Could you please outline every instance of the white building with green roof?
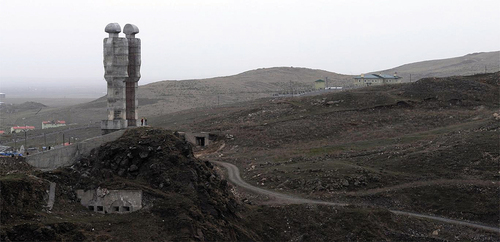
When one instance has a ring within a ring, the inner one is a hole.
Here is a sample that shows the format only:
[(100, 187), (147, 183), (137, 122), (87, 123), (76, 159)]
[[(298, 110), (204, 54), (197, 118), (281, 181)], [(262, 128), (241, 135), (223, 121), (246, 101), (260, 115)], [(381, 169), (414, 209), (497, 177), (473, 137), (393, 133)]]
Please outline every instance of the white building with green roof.
[(390, 84), (401, 83), (402, 79), (402, 78), (395, 73), (394, 75), (376, 74), (362, 74), (359, 76), (354, 77), (354, 85), (358, 87), (363, 87), (375, 85), (383, 85)]

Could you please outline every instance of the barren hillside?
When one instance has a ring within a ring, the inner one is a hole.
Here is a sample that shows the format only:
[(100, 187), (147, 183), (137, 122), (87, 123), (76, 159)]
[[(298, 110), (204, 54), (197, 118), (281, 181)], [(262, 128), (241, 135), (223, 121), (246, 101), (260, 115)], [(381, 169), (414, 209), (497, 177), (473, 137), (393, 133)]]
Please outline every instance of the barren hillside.
[[(262, 99), (225, 105), (208, 109), (189, 110), (152, 117), (149, 122), (157, 128), (146, 127), (130, 129), (119, 139), (95, 149), (71, 167), (47, 172), (34, 171), (19, 158), (0, 158), (1, 207), (0, 240), (5, 241), (50, 241), (54, 240), (137, 241), (145, 240), (198, 241), (498, 241), (498, 232), (473, 227), (470, 223), (489, 226), (493, 230), (499, 226), (498, 137), (500, 129), (498, 120), (500, 72), (463, 77), (425, 78), (417, 82), (357, 89), (315, 96)], [(144, 190), (143, 209), (129, 214), (99, 214), (90, 211), (78, 201), (75, 189), (92, 189), (97, 188)], [(340, 202), (352, 205), (344, 207), (310, 204), (304, 205), (287, 205), (275, 200), (273, 206), (264, 206), (270, 199), (231, 185), (224, 179), (223, 172), (209, 161), (224, 161), (238, 166), (243, 180), (262, 189), (329, 202)], [(162, 129), (157, 126), (178, 130), (210, 131), (217, 137), (212, 147), (197, 148), (198, 154), (204, 154), (203, 159), (195, 158), (190, 145), (178, 138), (175, 132)], [(469, 222), (468, 226), (440, 220), (397, 214), (390, 210), (399, 210)], [(57, 183), (56, 198), (51, 211), (47, 207), (49, 181)]]
[(440, 77), (453, 76), (470, 75), (487, 72), (491, 73), (500, 71), (500, 51), (496, 51), (492, 52), (486, 52), (474, 53), (459, 57), (425, 61), (407, 64), (391, 69), (380, 71), (383, 73), (392, 73), (397, 72), (406, 81), (410, 81), (410, 73), (411, 75), (411, 80), (416, 81), (422, 78), (429, 77)]
[[(350, 87), (353, 76), (339, 74), (322, 70), (291, 67), (276, 67), (274, 68), (264, 68), (245, 72), (232, 76), (193, 80), (172, 81), (162, 81), (140, 86), (138, 91), (139, 105), (139, 113), (141, 117), (153, 118), (162, 115), (195, 108), (205, 109), (238, 102), (243, 102), (272, 96), (278, 93), (288, 93), (300, 91), (306, 91), (312, 88), (315, 80), (328, 78), (328, 86), (337, 86)], [(389, 74), (396, 71), (402, 76), (404, 81), (409, 81), (411, 73), (413, 82), (424, 77), (438, 77), (464, 75), (483, 72), (485, 67), (488, 72), (498, 71), (500, 64), (499, 51), (482, 53), (470, 54), (462, 57), (420, 62), (401, 66), (380, 72)], [(70, 123), (88, 124), (98, 122), (106, 116), (106, 101), (105, 96), (91, 102), (82, 104), (59, 108), (54, 106), (50, 106), (42, 109), (22, 110), (16, 113), (2, 115), (2, 119), (0, 124), (2, 129), (7, 129), (12, 126), (25, 124), (33, 125), (38, 128), (43, 120), (65, 120)]]
[(259, 98), (271, 96), (278, 93), (304, 91), (311, 90), (314, 85), (314, 81), (328, 77), (329, 85), (336, 86), (343, 86), (349, 83), (351, 77), (321, 70), (316, 70), (304, 68), (282, 67), (276, 68), (267, 68), (248, 71), (237, 75), (224, 77), (219, 77), (207, 79), (175, 81), (163, 81), (149, 84), (141, 87), (139, 91), (139, 96), (141, 97), (159, 101), (147, 107), (142, 106), (140, 110), (149, 115), (149, 116), (192, 108), (199, 107), (211, 107), (224, 104), (253, 100)]
[(495, 226), (499, 224), (498, 180), (499, 176), (496, 168), (499, 164), (498, 141), (499, 126), (498, 119), (500, 72), (490, 74), (480, 74), (472, 76), (422, 79), (417, 82), (357, 89), (311, 97), (262, 99), (245, 105), (231, 105), (211, 110), (201, 110), (160, 117), (151, 122), (171, 129), (210, 131), (225, 138), (225, 146), (210, 159), (233, 163), (243, 171), (242, 177), (250, 183), (265, 188), (330, 201), (339, 201), (372, 204), (392, 209), (398, 209), (478, 222)]

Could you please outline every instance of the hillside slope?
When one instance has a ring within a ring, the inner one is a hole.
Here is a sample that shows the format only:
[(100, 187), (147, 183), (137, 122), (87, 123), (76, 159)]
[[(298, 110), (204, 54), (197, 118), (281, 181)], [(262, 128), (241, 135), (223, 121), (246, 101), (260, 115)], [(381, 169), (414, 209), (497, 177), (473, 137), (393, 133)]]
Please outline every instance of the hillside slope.
[[(253, 100), (268, 97), (278, 93), (287, 93), (307, 90), (312, 88), (315, 80), (328, 78), (328, 85), (349, 87), (353, 76), (339, 74), (322, 70), (290, 67), (276, 67), (253, 70), (231, 76), (192, 80), (173, 81), (162, 81), (140, 86), (138, 90), (139, 108), (139, 116), (150, 118), (156, 117), (161, 115), (194, 108), (212, 108), (222, 105)], [(471, 54), (461, 57), (412, 63), (380, 72), (388, 74), (396, 72), (403, 77), (403, 81), (409, 81), (412, 74), (412, 82), (424, 77), (438, 77), (464, 75), (483, 72), (485, 67), (488, 72), (498, 71), (500, 64), (499, 51)], [(91, 102), (62, 108), (46, 107), (37, 114), (37, 110), (30, 110), (14, 114), (3, 115), (1, 124), (4, 129), (22, 122), (39, 128), (42, 120), (65, 120), (69, 123), (89, 124), (97, 122), (106, 117), (106, 98), (102, 97)]]
[(277, 67), (275, 68), (266, 68), (249, 71), (236, 75), (232, 76), (195, 80), (171, 81), (163, 81), (153, 83), (140, 87), (139, 96), (151, 99), (158, 100), (158, 102), (150, 105), (141, 107), (141, 111), (148, 114), (149, 116), (158, 114), (159, 111), (164, 112), (170, 112), (199, 107), (211, 107), (225, 104), (252, 100), (264, 97), (269, 97), (275, 94), (280, 93), (303, 91), (312, 89), (316, 80), (328, 78), (330, 85), (339, 86), (344, 86), (351, 80), (350, 76), (338, 74), (321, 70), (316, 70), (304, 68), (284, 67)]
[(500, 71), (500, 51), (496, 51), (492, 52), (484, 52), (468, 54), (464, 56), (452, 58), (433, 60), (419, 62), (407, 64), (387, 70), (379, 71), (383, 73), (392, 73), (397, 72), (401, 77), (402, 75), (404, 81), (410, 81), (410, 73), (411, 75), (411, 80), (416, 81), (422, 78), (431, 77), (461, 76), (466, 75), (470, 75), (487, 72), (491, 73)]
[[(211, 78), (207, 79), (175, 81), (163, 81), (141, 86), (139, 90), (139, 96), (143, 98), (146, 105), (140, 107), (140, 112), (148, 116), (155, 116), (162, 113), (170, 113), (176, 111), (202, 107), (206, 108), (220, 105), (253, 100), (271, 96), (278, 93), (286, 93), (309, 90), (313, 87), (315, 80), (328, 78), (328, 86), (341, 86), (345, 88), (351, 87), (353, 76), (339, 74), (322, 70), (290, 67), (275, 67), (273, 68), (264, 68), (245, 72), (232, 76)], [(404, 82), (410, 81), (410, 73), (412, 81), (427, 77), (439, 77), (469, 75), (479, 73), (483, 73), (486, 66), (486, 71), (491, 72), (500, 71), (500, 51), (471, 54), (455, 58), (418, 62), (379, 72), (390, 74), (396, 72), (403, 77)]]
[[(282, 192), (299, 193), (307, 197), (335, 201), (357, 202), (410, 211), (468, 220), (498, 226), (499, 222), (498, 183), (499, 174), (496, 168), (499, 164), (498, 137), (500, 130), (498, 120), (500, 72), (490, 74), (480, 74), (472, 76), (422, 79), (417, 82), (357, 89), (311, 97), (264, 99), (245, 104), (232, 105), (211, 110), (198, 110), (196, 114), (186, 112), (161, 117), (151, 122), (171, 129), (209, 131), (226, 138), (224, 148), (210, 158), (235, 164), (242, 170), (244, 179), (252, 184)], [(182, 120), (195, 120), (188, 123)]]

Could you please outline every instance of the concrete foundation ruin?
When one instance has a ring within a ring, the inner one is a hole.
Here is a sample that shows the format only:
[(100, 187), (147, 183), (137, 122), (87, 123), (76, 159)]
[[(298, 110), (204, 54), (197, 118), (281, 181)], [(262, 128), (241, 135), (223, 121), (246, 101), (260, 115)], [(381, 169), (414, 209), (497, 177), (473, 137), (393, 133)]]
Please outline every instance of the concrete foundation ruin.
[(179, 132), (179, 135), (185, 140), (196, 146), (203, 147), (208, 146), (215, 138), (210, 133), (206, 132)]
[(106, 26), (105, 30), (110, 36), (104, 39), (103, 45), (104, 47), (104, 65), (105, 73), (104, 77), (107, 82), (107, 119), (101, 121), (101, 129), (103, 134), (105, 134), (130, 127), (136, 127), (138, 117), (137, 110), (138, 102), (136, 93), (140, 76), (141, 54), (141, 39), (135, 38), (135, 34), (139, 33), (137, 26), (130, 24), (125, 25), (124, 30), (127, 38), (119, 37), (122, 27), (117, 23), (111, 23)]
[(76, 190), (77, 197), (82, 205), (88, 208), (89, 210), (101, 213), (128, 213), (136, 211), (142, 208), (142, 190), (109, 190), (105, 188), (97, 188), (99, 189), (83, 191), (85, 190)]

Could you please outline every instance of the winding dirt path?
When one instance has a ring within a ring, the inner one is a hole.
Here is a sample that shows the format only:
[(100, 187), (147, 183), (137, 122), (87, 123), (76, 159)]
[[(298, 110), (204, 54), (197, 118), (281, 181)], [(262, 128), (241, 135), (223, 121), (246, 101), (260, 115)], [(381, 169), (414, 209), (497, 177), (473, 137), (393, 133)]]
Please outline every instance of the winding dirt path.
[[(241, 178), (239, 168), (232, 164), (224, 162), (211, 160), (210, 162), (214, 163), (227, 169), (228, 171), (228, 180), (235, 185), (256, 193), (268, 196), (274, 199), (276, 204), (316, 204), (336, 206), (346, 206), (350, 204), (323, 201), (319, 200), (307, 199), (289, 195), (267, 190), (257, 187), (251, 185), (246, 182)], [(396, 210), (388, 210), (397, 215), (401, 215), (419, 218), (423, 218), (447, 223), (466, 226), (480, 229), (492, 232), (500, 233), (500, 228), (482, 225), (471, 222), (457, 220), (441, 217), (416, 213), (402, 211)]]

